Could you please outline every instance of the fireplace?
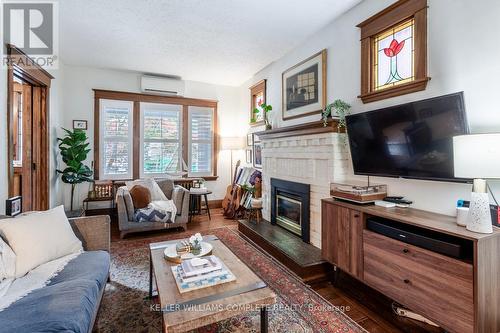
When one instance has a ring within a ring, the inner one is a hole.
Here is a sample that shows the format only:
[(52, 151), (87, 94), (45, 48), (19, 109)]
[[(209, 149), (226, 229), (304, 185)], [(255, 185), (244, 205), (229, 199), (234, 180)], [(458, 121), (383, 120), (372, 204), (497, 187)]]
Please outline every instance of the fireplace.
[(301, 238), (304, 242), (309, 243), (310, 239), (310, 225), (309, 221), (310, 213), (310, 185), (273, 178), (271, 178), (271, 224), (280, 226)]

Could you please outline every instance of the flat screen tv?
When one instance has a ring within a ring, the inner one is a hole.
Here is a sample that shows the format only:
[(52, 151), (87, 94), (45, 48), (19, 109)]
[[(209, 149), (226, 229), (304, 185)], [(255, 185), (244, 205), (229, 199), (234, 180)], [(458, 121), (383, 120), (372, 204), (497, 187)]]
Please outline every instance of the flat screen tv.
[(463, 92), (452, 94), (352, 115), (346, 117), (346, 124), (355, 175), (365, 175), (462, 182), (468, 180), (454, 178), (452, 137), (458, 135), (469, 133), (464, 104)]

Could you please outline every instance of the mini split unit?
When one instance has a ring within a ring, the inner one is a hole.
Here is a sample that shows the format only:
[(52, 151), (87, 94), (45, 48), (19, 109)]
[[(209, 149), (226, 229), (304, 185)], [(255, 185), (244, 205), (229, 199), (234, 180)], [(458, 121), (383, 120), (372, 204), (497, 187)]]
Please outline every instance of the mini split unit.
[(167, 95), (182, 96), (184, 95), (185, 87), (185, 82), (178, 78), (156, 76), (146, 75), (141, 76), (141, 88), (142, 92), (147, 93)]

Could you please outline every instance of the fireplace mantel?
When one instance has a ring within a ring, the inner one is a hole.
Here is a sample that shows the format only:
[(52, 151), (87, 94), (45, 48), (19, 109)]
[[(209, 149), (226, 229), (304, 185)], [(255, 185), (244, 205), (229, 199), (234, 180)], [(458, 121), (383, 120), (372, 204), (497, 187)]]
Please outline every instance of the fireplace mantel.
[(343, 128), (339, 130), (337, 126), (338, 126), (338, 119), (330, 119), (326, 127), (324, 126), (322, 121), (315, 122), (298, 125), (282, 127), (274, 129), (256, 132), (255, 134), (262, 140), (270, 139), (274, 139), (288, 137), (309, 135), (327, 133), (338, 132), (342, 133), (346, 131)]

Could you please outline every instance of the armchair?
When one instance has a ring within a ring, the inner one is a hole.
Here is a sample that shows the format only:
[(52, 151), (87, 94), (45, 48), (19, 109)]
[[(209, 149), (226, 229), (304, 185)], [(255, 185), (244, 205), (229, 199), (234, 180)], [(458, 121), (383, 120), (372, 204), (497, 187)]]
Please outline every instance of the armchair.
[(156, 180), (157, 183), (168, 199), (173, 201), (177, 209), (177, 214), (174, 223), (148, 222), (136, 222), (134, 218), (134, 208), (130, 194), (126, 186), (120, 187), (117, 192), (116, 199), (120, 236), (122, 239), (127, 234), (131, 233), (155, 230), (161, 230), (181, 227), (186, 231), (189, 214), (189, 191), (181, 186), (174, 184), (173, 180), (169, 179)]

